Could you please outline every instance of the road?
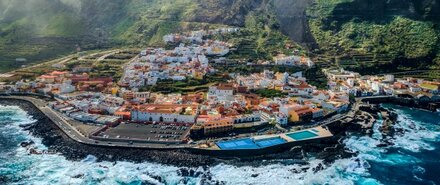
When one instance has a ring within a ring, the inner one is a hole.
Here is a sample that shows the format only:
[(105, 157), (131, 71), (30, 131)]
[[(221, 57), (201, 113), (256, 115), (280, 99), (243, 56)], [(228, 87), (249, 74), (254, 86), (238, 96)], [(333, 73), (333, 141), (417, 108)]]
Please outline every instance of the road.
[(393, 96), (369, 96), (371, 97), (366, 97), (356, 98), (356, 99), (355, 103), (351, 106), (350, 110), (345, 114), (341, 114), (339, 113), (333, 116), (332, 117), (317, 123), (306, 127), (304, 128), (310, 128), (320, 126), (325, 126), (330, 124), (336, 121), (339, 121), (344, 119), (349, 118), (353, 119), (355, 117), (356, 113), (359, 109), (359, 107), (362, 103), (364, 100), (382, 98), (386, 98), (391, 97)]
[(136, 55), (136, 56), (132, 58), (129, 62), (126, 63), (122, 66), (121, 66), (123, 70), (123, 72), (121, 78), (120, 78), (118, 83), (121, 84), (125, 78), (126, 72), (125, 74), (126, 67), (132, 63), (137, 61), (139, 59), (139, 55)]
[(110, 53), (105, 54), (98, 58), (97, 61), (99, 62), (104, 60), (108, 57), (112, 55), (116, 54), (120, 52), (119, 48), (118, 50), (114, 50), (110, 51)]
[(67, 120), (63, 115), (51, 109), (44, 100), (39, 99), (31, 97), (23, 96), (2, 96), (0, 98), (7, 99), (15, 99), (24, 100), (32, 103), (42, 112), (58, 127), (70, 138), (77, 142), (90, 145), (101, 146), (120, 147), (131, 148), (154, 149), (176, 149), (191, 148), (195, 145), (182, 144), (178, 145), (171, 145), (152, 143), (139, 143), (133, 142), (131, 145), (130, 142), (124, 141), (100, 141), (92, 139), (86, 136), (74, 127), (75, 121), (71, 120)]

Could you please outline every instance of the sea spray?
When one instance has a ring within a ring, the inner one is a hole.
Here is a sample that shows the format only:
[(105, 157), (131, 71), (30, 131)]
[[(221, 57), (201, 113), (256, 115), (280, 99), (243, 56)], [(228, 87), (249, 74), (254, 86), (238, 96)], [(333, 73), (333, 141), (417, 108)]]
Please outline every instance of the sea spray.
[[(355, 157), (337, 160), (330, 164), (325, 164), (322, 160), (310, 158), (304, 163), (286, 163), (275, 161), (257, 166), (236, 166), (232, 164), (220, 164), (215, 166), (186, 168), (149, 162), (137, 163), (124, 161), (110, 162), (97, 162), (96, 157), (90, 155), (79, 161), (70, 161), (61, 155), (55, 154), (29, 155), (27, 149), (19, 146), (20, 142), (31, 140), (35, 141), (34, 147), (45, 150), (45, 146), (41, 144), (41, 139), (32, 136), (21, 128), (19, 124), (32, 123), (36, 121), (17, 106), (0, 106), (0, 128), (2, 143), (0, 174), (1, 180), (8, 184), (127, 184), (213, 184), (218, 182), (228, 184), (386, 184), (390, 182), (403, 184), (407, 182), (414, 184), (421, 183), (440, 182), (433, 173), (438, 175), (438, 170), (429, 165), (434, 157), (426, 157), (431, 152), (439, 152), (437, 147), (439, 143), (438, 139), (440, 130), (437, 125), (408, 113), (405, 108), (393, 107), (399, 114), (398, 121), (395, 127), (404, 131), (390, 139), (395, 144), (384, 147), (377, 147), (383, 138), (374, 136), (381, 136), (377, 127), (373, 128), (373, 137), (356, 134), (352, 134), (343, 140), (346, 149), (358, 153)], [(397, 167), (402, 174), (386, 175)], [(439, 164), (434, 161), (434, 166)]]

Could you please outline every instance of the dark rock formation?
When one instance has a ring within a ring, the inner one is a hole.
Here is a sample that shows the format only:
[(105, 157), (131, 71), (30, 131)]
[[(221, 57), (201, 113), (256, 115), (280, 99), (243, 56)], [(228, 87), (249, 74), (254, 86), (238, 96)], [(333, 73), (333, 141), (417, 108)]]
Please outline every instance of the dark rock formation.
[(310, 6), (314, 0), (294, 0), (296, 1), (288, 0), (273, 0), (274, 10), (273, 10), (280, 24), (281, 31), (292, 39), (296, 42), (302, 43), (305, 45), (313, 46), (315, 43), (314, 39), (310, 32), (307, 19), (306, 11)]
[[(89, 155), (95, 156), (98, 161), (123, 161), (141, 162), (148, 161), (185, 167), (208, 166), (217, 164), (221, 162), (226, 164), (243, 165), (253, 165), (258, 166), (264, 163), (271, 163), (274, 161), (282, 161), (282, 159), (287, 159), (296, 163), (304, 163), (303, 158), (303, 153), (309, 153), (317, 156), (331, 162), (337, 159), (351, 155), (345, 151), (343, 146), (338, 143), (342, 135), (330, 139), (326, 139), (316, 143), (311, 143), (295, 147), (290, 150), (281, 151), (276, 153), (256, 156), (251, 155), (243, 157), (215, 157), (207, 155), (196, 154), (186, 150), (157, 150), (125, 148), (94, 146), (79, 143), (72, 140), (66, 135), (41, 112), (28, 102), (20, 100), (4, 100), (0, 99), (0, 104), (5, 105), (15, 105), (19, 106), (23, 109), (37, 121), (31, 125), (24, 127), (35, 136), (42, 138), (42, 143), (48, 147), (48, 151), (41, 152), (35, 149), (33, 153), (38, 154), (46, 152), (53, 153), (60, 153), (70, 160), (81, 160), (85, 158)], [(201, 174), (192, 170), (184, 169), (179, 172), (187, 176), (200, 176)], [(32, 141), (28, 141), (22, 145), (29, 145)]]

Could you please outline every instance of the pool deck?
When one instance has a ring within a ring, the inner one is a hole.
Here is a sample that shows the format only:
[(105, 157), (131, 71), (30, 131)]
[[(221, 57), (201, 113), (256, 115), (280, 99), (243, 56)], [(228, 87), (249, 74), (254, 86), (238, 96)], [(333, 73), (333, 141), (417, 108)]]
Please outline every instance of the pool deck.
[[(288, 143), (293, 144), (297, 142), (304, 141), (309, 141), (326, 138), (334, 136), (328, 129), (321, 126), (317, 126), (312, 128), (285, 133), (281, 134), (256, 136), (252, 137), (242, 138), (233, 139), (225, 141), (220, 141), (213, 143), (209, 145), (200, 145), (195, 148), (209, 150), (242, 150), (257, 149), (261, 149), (271, 147)], [(240, 146), (228, 148), (225, 148), (225, 143), (229, 142), (232, 144), (236, 144), (233, 142), (239, 142), (242, 140), (252, 140), (256, 146), (262, 140), (266, 140), (274, 139), (276, 138), (282, 138), (285, 142), (267, 146), (259, 146), (259, 148), (241, 148)], [(288, 135), (299, 133), (308, 132), (310, 136), (296, 140)]]

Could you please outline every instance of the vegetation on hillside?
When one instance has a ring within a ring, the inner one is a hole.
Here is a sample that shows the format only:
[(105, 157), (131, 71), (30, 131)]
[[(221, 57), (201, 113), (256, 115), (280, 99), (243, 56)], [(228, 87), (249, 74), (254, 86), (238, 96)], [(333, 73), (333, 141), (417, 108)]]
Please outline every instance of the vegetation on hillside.
[(251, 91), (254, 93), (262, 97), (266, 98), (270, 98), (286, 96), (288, 94), (286, 93), (285, 93), (279, 90), (271, 89), (257, 89), (259, 90)]
[[(0, 72), (20, 67), (21, 65), (38, 62), (75, 52), (79, 46), (82, 50), (101, 49), (125, 45), (144, 47), (150, 45), (162, 45), (162, 35), (170, 33), (196, 29), (218, 27), (226, 21), (233, 19), (239, 5), (253, 2), (248, 0), (223, 4), (221, 5), (234, 7), (221, 9), (215, 7), (220, 6), (219, 2), (213, 2), (186, 0), (114, 0), (110, 1), (104, 0), (26, 0), (26, 2), (11, 0), (0, 0)], [(26, 62), (16, 63), (15, 58), (27, 58)], [(229, 14), (224, 19), (220, 19), (225, 13)]]
[[(322, 53), (332, 56), (338, 56), (342, 57), (351, 56), (361, 56), (351, 58), (351, 61), (363, 66), (362, 61), (371, 62), (371, 65), (380, 65), (384, 61), (390, 61), (401, 58), (417, 61), (420, 64), (430, 64), (431, 56), (435, 56), (440, 51), (438, 47), (440, 40), (438, 27), (435, 22), (424, 20), (423, 16), (411, 15), (396, 15), (392, 5), (382, 7), (379, 5), (387, 2), (379, 2), (372, 4), (364, 0), (317, 0), (314, 6), (308, 10), (309, 22), (310, 29)], [(417, 66), (407, 66), (413, 69), (417, 69)], [(370, 63), (365, 65), (370, 67)], [(407, 3), (403, 0), (402, 4)], [(409, 14), (413, 11), (408, 10)], [(407, 10), (399, 10), (402, 12)]]
[(334, 52), (351, 51), (356, 51), (364, 53), (371, 52), (375, 54), (389, 54), (395, 56), (403, 56), (407, 58), (415, 58), (427, 56), (436, 50), (436, 45), (439, 39), (433, 23), (415, 20), (399, 16), (392, 17), (386, 24), (376, 22), (369, 20), (364, 20), (354, 17), (350, 21), (344, 22), (339, 22), (332, 13), (333, 8), (340, 3), (351, 2), (348, 0), (318, 0), (316, 6), (309, 10), (309, 15), (320, 15), (309, 20), (311, 31), (322, 50)]
[(203, 79), (198, 79), (192, 78), (190, 77), (186, 79), (181, 81), (167, 80), (160, 80), (156, 85), (150, 86), (146, 86), (141, 88), (140, 91), (158, 92), (165, 93), (185, 93), (190, 92), (207, 91), (210, 86), (223, 82), (227, 82), (228, 78), (229, 77), (217, 73), (215, 74), (206, 75)]
[(279, 54), (283, 54), (290, 55), (295, 49), (302, 53), (304, 52), (302, 47), (295, 43), (279, 30), (279, 24), (274, 15), (267, 11), (258, 10), (249, 13), (246, 17), (245, 22), (245, 26), (241, 28), (241, 31), (231, 34), (214, 36), (215, 39), (224, 40), (234, 45), (237, 50), (233, 51), (227, 56), (229, 59), (258, 60), (272, 60), (273, 57)]

